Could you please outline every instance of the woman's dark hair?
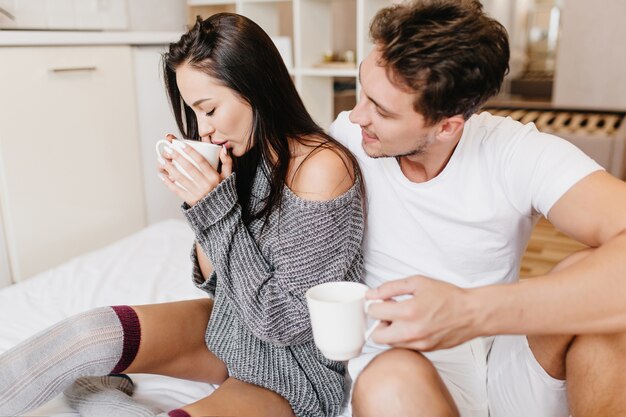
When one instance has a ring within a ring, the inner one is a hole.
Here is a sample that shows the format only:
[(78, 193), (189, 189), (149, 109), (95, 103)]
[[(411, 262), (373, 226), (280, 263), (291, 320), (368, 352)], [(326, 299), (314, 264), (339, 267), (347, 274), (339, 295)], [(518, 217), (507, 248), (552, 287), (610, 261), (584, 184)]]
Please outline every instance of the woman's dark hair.
[[(273, 208), (280, 207), (282, 194), (291, 156), (289, 139), (341, 152), (344, 159), (350, 161), (355, 175), (360, 176), (358, 164), (350, 152), (328, 135), (312, 120), (297, 92), (281, 56), (270, 37), (255, 23), (246, 17), (231, 13), (218, 13), (204, 20), (198, 17), (194, 26), (175, 43), (170, 44), (169, 49), (163, 56), (163, 67), (166, 87), (179, 130), (186, 139), (200, 140), (196, 118), (192, 109), (183, 101), (176, 82), (176, 68), (185, 63), (215, 78), (249, 104), (252, 110), (252, 125), (250, 147), (244, 155), (233, 160), (237, 174), (236, 187), (245, 223), (254, 218), (268, 216)], [(259, 163), (265, 163), (269, 169), (270, 192), (261, 210), (256, 213), (249, 213), (250, 194), (253, 180)]]
[(509, 48), (507, 32), (502, 25), (485, 14), (479, 1), (475, 0), (415, 0), (411, 3), (395, 5), (380, 10), (374, 18), (370, 27), (370, 36), (382, 53), (380, 64), (385, 66), (391, 81), (418, 95), (413, 108), (425, 117), (426, 121), (433, 124), (446, 117), (462, 114), (466, 120), (481, 107), (486, 100), (497, 93), (508, 70)]

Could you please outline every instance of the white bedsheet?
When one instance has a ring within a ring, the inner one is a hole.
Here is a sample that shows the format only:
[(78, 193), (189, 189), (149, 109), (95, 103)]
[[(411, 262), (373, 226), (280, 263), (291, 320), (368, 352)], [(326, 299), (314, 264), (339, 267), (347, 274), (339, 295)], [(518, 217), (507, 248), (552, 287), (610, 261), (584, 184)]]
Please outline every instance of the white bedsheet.
[[(182, 220), (168, 220), (151, 226), (131, 236), (100, 250), (79, 257), (19, 284), (0, 290), (0, 353), (5, 351), (35, 333), (69, 316), (98, 306), (147, 304), (204, 297), (204, 293), (196, 289), (191, 282), (191, 264), (189, 258), (193, 237), (192, 232)], [(136, 385), (135, 398), (143, 403), (156, 405), (165, 410), (170, 410), (195, 401), (210, 394), (213, 390), (212, 385), (153, 375), (131, 375)], [(65, 402), (62, 395), (37, 410), (29, 412), (27, 416), (78, 416)]]

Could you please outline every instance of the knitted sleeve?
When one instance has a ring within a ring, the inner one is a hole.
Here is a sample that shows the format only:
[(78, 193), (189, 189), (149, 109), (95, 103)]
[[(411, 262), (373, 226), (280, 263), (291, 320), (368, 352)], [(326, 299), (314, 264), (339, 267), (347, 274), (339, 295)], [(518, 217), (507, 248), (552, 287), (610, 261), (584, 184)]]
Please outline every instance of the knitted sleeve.
[(361, 252), (361, 244), (363, 233), (363, 213), (358, 182), (348, 191), (335, 199), (327, 201), (311, 201), (302, 199), (294, 194), (286, 187), (283, 196), (283, 203), (278, 216), (278, 225), (264, 232), (277, 234), (270, 240), (277, 246), (271, 250), (271, 259), (266, 259), (243, 222), (235, 188), (235, 174), (232, 174), (202, 200), (192, 207), (186, 209), (184, 213), (196, 235), (197, 240), (213, 264), (217, 280), (217, 286), (233, 301), (233, 305), (252, 333), (261, 340), (281, 346), (303, 343), (313, 340), (305, 297), (306, 290), (317, 284), (330, 281), (361, 281), (363, 262)]

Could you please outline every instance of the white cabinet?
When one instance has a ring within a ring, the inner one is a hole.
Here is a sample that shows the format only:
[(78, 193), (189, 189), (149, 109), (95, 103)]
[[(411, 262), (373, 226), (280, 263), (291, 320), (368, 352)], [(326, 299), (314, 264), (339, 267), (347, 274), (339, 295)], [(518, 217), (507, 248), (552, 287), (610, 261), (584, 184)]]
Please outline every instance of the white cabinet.
[[(136, 119), (132, 54), (130, 46), (92, 46), (86, 47), (0, 47), (0, 201), (1, 217), (4, 222), (4, 233), (13, 281), (17, 282), (75, 256), (105, 245), (140, 229), (146, 224)], [(3, 257), (0, 244), (0, 262)]]
[[(231, 11), (245, 15), (257, 23), (271, 36), (285, 36), (292, 39), (293, 45), (294, 66), (291, 70), (297, 88), (308, 110), (319, 125), (326, 129), (334, 119), (339, 109), (335, 109), (336, 97), (334, 84), (338, 77), (350, 80), (356, 85), (357, 65), (371, 50), (371, 43), (368, 38), (369, 23), (378, 10), (391, 4), (391, 0), (297, 0), (275, 1), (241, 0), (188, 0), (188, 23), (192, 23), (196, 14), (205, 17), (220, 11)], [(355, 59), (351, 62), (336, 64), (323, 64), (324, 56), (331, 51), (341, 54), (352, 50)]]
[(128, 27), (128, 5), (126, 0), (0, 0), (0, 7), (10, 15), (0, 14), (0, 28), (8, 29), (55, 30), (123, 30)]

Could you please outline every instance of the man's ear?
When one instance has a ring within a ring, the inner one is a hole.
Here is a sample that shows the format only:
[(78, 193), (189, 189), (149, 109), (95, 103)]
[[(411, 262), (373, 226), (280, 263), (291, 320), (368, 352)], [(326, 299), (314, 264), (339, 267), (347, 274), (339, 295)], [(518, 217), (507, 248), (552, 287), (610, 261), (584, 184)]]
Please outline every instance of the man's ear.
[(461, 114), (447, 117), (439, 122), (439, 125), (437, 131), (437, 139), (446, 142), (455, 141), (459, 139), (461, 135), (466, 121)]

